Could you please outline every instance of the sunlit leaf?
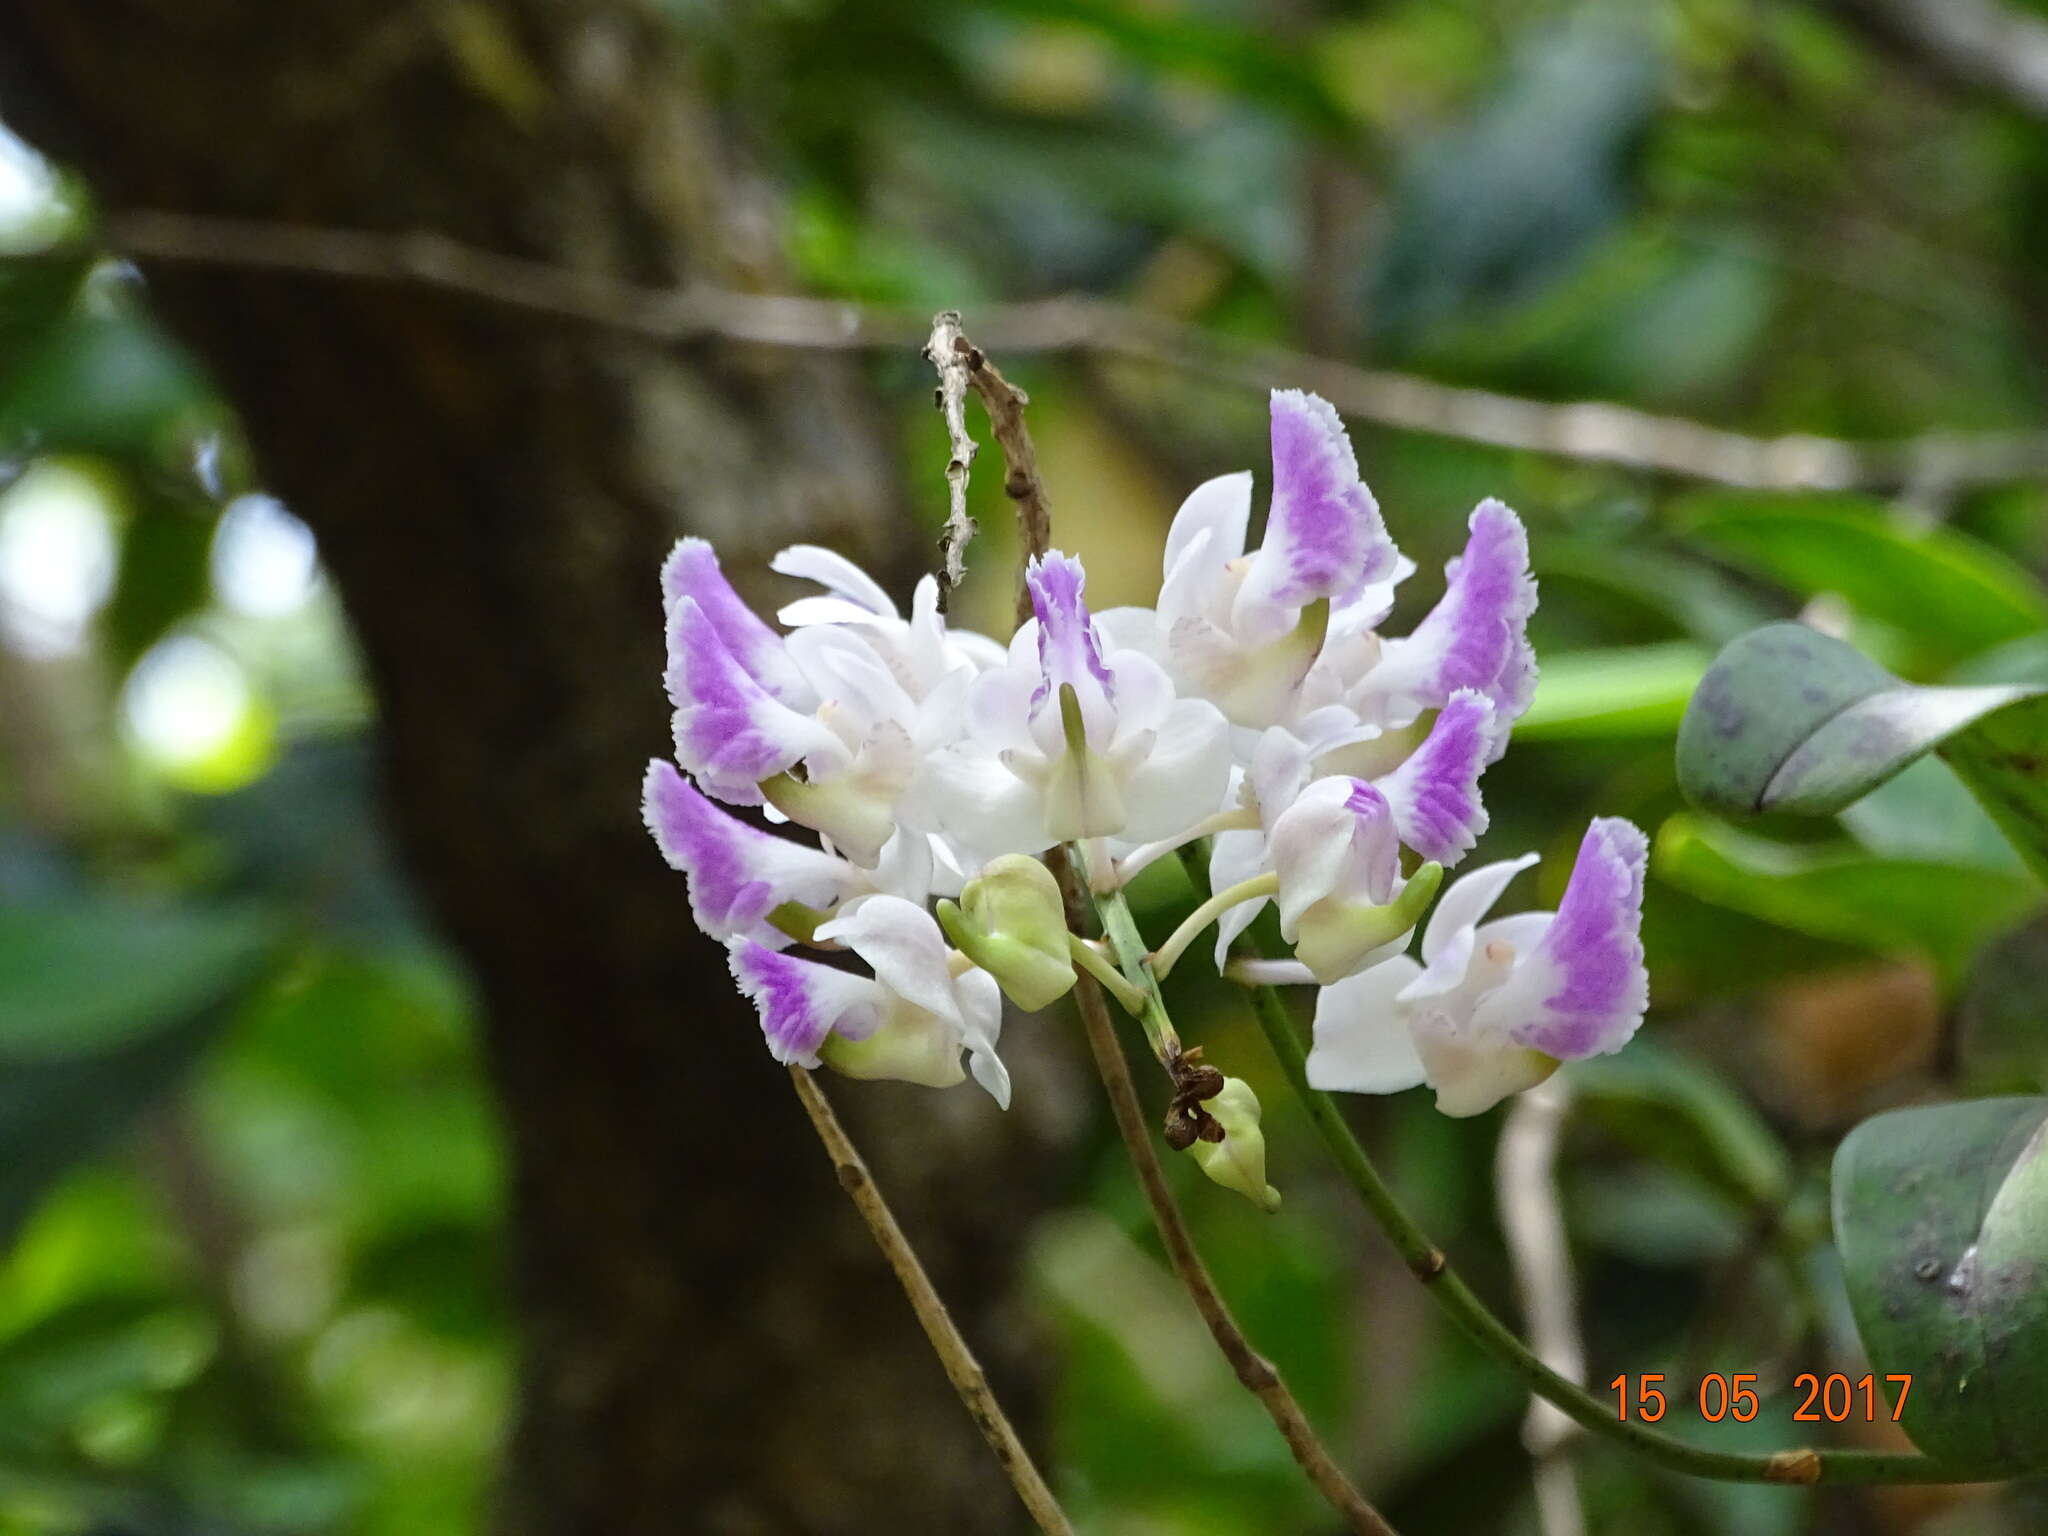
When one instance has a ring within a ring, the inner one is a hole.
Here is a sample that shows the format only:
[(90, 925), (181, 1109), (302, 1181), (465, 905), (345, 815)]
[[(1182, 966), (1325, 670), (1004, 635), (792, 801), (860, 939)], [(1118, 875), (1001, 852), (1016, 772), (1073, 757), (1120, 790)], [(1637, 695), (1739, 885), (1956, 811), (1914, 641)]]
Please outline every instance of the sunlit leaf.
[(1834, 1158), (1834, 1222), (1852, 1308), (1876, 1373), (1911, 1375), (1901, 1422), (1921, 1449), (1964, 1470), (2000, 1475), (2048, 1469), (2048, 1440), (2040, 1432), (2041, 1407), (2048, 1393), (2048, 1206), (2048, 1098), (2002, 1098), (1897, 1110), (1868, 1120), (1845, 1139)]
[(1710, 658), (1704, 649), (1684, 641), (1665, 644), (1611, 648), (1543, 657), (1534, 701), (1515, 727), (1517, 739), (1562, 739), (1578, 737), (1665, 737), (1675, 730)]
[(1992, 548), (1950, 528), (1913, 526), (1880, 504), (1859, 498), (1716, 493), (1691, 499), (1681, 515), (1689, 536), (1729, 562), (1773, 579), (1802, 594), (1838, 593), (1858, 612), (1906, 633), (1932, 666), (1943, 667), (2048, 626), (2048, 598), (2024, 568)]

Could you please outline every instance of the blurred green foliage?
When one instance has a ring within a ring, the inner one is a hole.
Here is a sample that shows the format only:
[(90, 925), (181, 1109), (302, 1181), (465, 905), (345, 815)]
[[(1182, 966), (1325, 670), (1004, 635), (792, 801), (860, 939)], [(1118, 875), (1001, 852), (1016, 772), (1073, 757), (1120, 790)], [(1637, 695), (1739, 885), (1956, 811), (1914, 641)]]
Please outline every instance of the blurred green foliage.
[[(228, 407), (154, 325), (133, 275), (96, 253), (89, 195), (57, 178), (0, 258), (0, 577), (0, 730), (0, 1534), (475, 1530), (510, 1390), (497, 1147), (460, 970), (427, 934), (375, 828), (370, 711), (332, 595), (318, 581), (278, 610), (235, 596), (216, 523), (253, 485)], [(1879, 436), (2038, 423), (2048, 129), (1934, 82), (1824, 7), (1732, 1), (1405, 0), (1369, 7), (1218, 0), (670, 1), (727, 124), (786, 193), (783, 247), (805, 288), (937, 309), (1085, 289), (1241, 337), (1542, 397), (1606, 396), (1747, 431)], [(1858, 1349), (1823, 1213), (1828, 1146), (1868, 1110), (1931, 1093), (2048, 1089), (2048, 951), (2026, 919), (2039, 890), (1947, 768), (1929, 758), (1832, 820), (1739, 833), (1680, 811), (1671, 750), (1684, 703), (1715, 650), (1754, 624), (1807, 612), (1912, 682), (2048, 682), (2048, 487), (1915, 485), (1897, 499), (1742, 494), (1357, 423), (1361, 460), (1417, 575), (1400, 617), (1422, 610), (1478, 496), (1500, 494), (1529, 519), (1544, 599), (1533, 628), (1546, 676), (1526, 728), (1487, 784), (1495, 825), (1478, 857), (1542, 849), (1528, 902), (1554, 903), (1586, 816), (1613, 812), (1661, 830), (1645, 925), (1658, 1010), (1634, 1052), (1566, 1075), (1579, 1099), (1559, 1165), (1590, 1373), (1759, 1371), (1767, 1407), (1755, 1425), (1676, 1425), (1734, 1449), (1792, 1444), (1793, 1373), (1851, 1367)], [(1259, 1091), (1284, 1210), (1270, 1220), (1176, 1167), (1203, 1244), (1245, 1324), (1406, 1533), (1536, 1530), (1516, 1385), (1447, 1329), (1331, 1181), (1259, 1038), (1196, 949), (1173, 980), (1182, 1029)], [(1254, 1405), (1237, 1393), (1169, 1280), (1117, 1151), (1096, 1125), (1028, 1277), (1061, 1349), (1051, 1426), (1058, 1478), (1083, 1529), (1119, 1536), (1265, 1536), (1327, 1527)], [(1045, 471), (1104, 605), (1147, 596), (1166, 518), (1198, 478), (1263, 461), (1264, 407), (1253, 392), (1099, 360), (1005, 364), (1030, 387)], [(1906, 1501), (1674, 1483), (1597, 1444), (1576, 1453), (1590, 1531), (2025, 1533), (2048, 1522), (2038, 1489)], [(1369, 1144), (1486, 1296), (1513, 1305), (1493, 1202), (1493, 1118), (1454, 1125), (1412, 1095), (1355, 1110)], [(923, 363), (876, 358), (918, 516), (936, 529), (944, 499)], [(983, 528), (965, 616), (1000, 629), (1009, 601), (1007, 508), (991, 474), (972, 487)], [(1186, 910), (1185, 886), (1165, 867), (1138, 894), (1149, 933)], [(53, 530), (57, 555), (5, 555), (31, 528)], [(81, 601), (36, 607), (69, 580)], [(95, 528), (112, 558), (91, 580)]]

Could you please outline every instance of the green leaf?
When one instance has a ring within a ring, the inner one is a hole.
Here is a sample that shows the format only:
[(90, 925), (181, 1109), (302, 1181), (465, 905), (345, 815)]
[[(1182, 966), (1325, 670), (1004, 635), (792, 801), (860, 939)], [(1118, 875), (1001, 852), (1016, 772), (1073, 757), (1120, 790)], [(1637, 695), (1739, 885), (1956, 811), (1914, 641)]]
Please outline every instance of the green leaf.
[(2048, 1401), (2048, 1159), (2048, 1098), (2002, 1098), (1897, 1110), (1864, 1122), (1840, 1145), (1833, 1165), (1834, 1222), (1852, 1309), (1876, 1373), (1911, 1375), (1901, 1422), (1923, 1451), (1962, 1470), (1997, 1476), (2048, 1469), (2048, 1438), (2040, 1433), (2042, 1404)]
[(1517, 739), (1535, 740), (1584, 738), (1663, 737), (1675, 730), (1709, 660), (1703, 648), (1684, 642), (1572, 652), (1544, 659), (1535, 695), (1528, 712), (1516, 724)]
[(1983, 945), (2027, 915), (2042, 899), (2038, 886), (2025, 874), (1920, 860), (1871, 857), (1860, 852), (1779, 844), (1699, 817), (1679, 813), (1666, 821), (1657, 834), (1653, 863), (1659, 877), (1695, 896), (1802, 933), (1849, 943), (1881, 953), (1911, 952), (1927, 955), (1949, 983), (1959, 979)]
[(1973, 1093), (2036, 1093), (2048, 1088), (2048, 1031), (2042, 1030), (2040, 999), (2048, 993), (2048, 920), (2039, 917), (2001, 936), (1980, 955), (1957, 1002), (1954, 1028), (1956, 1067), (1960, 1081)]
[(131, 664), (177, 623), (205, 605), (210, 592), (210, 557), (217, 510), (209, 504), (163, 494), (153, 486), (137, 483), (130, 498), (135, 512), (123, 535), (117, 581), (102, 622), (116, 660), (125, 666)]
[(1775, 1209), (1791, 1192), (1791, 1168), (1785, 1149), (1745, 1099), (1707, 1064), (1644, 1040), (1622, 1054), (1572, 1063), (1567, 1069), (1577, 1111), (1615, 1137), (1698, 1179), (1746, 1209)]
[(1950, 766), (1930, 754), (1839, 812), (1842, 824), (1866, 850), (1876, 855), (1972, 865), (2007, 871), (2022, 871), (2025, 867), (2010, 842)]
[(95, 1153), (180, 1080), (232, 1010), (229, 1005), (269, 961), (277, 934), (276, 926), (257, 912), (143, 907), (109, 900), (0, 907), (0, 1249), (4, 1247), (50, 1185), (76, 1162)]
[(1945, 742), (1939, 751), (2034, 870), (2048, 879), (2048, 696), (2032, 696), (1990, 714)]
[(1689, 536), (1730, 563), (1773, 579), (1803, 594), (1838, 593), (1859, 613), (1902, 630), (1936, 669), (2048, 626), (2048, 599), (2024, 568), (1996, 550), (1950, 528), (1913, 526), (1879, 504), (1859, 498), (1710, 493), (1689, 500), (1682, 515)]
[(1680, 788), (1695, 805), (1738, 818), (1773, 812), (1828, 816), (1841, 810), (1937, 748), (2035, 871), (2048, 875), (2048, 694), (2028, 686), (1926, 687), (1905, 684), (1850, 646), (1798, 624), (1775, 624), (1750, 632), (1724, 648), (1697, 688), (1678, 731), (1677, 771)]
[(260, 910), (148, 907), (111, 900), (0, 907), (0, 1072), (12, 1063), (74, 1059), (117, 1048), (238, 995), (263, 965), (277, 936), (276, 923)]

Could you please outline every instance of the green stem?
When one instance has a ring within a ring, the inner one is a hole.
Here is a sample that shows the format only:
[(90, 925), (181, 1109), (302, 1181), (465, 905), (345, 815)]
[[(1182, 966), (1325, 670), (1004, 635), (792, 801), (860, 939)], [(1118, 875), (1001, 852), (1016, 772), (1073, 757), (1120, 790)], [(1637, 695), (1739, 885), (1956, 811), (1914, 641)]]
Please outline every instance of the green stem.
[(1251, 989), (1260, 1024), (1316, 1128), (1349, 1182), (1409, 1267), (1463, 1331), (1543, 1397), (1589, 1431), (1625, 1443), (1650, 1460), (1677, 1471), (1717, 1480), (1789, 1483), (1942, 1483), (1974, 1480), (1949, 1471), (1924, 1456), (1857, 1451), (1796, 1449), (1758, 1455), (1711, 1451), (1685, 1443), (1634, 1421), (1619, 1420), (1615, 1408), (1547, 1366), (1474, 1294), (1385, 1183), (1330, 1096), (1310, 1086), (1306, 1074), (1306, 1058), (1286, 1003), (1272, 987)]
[(1097, 980), (1135, 1018), (1142, 1018), (1149, 1003), (1149, 993), (1126, 980), (1094, 944), (1070, 932), (1068, 936), (1070, 956), (1076, 964)]
[[(1169, 1067), (1182, 1055), (1182, 1044), (1168, 1014), (1156, 978), (1145, 962), (1148, 950), (1122, 890), (1090, 890), (1104, 935), (1116, 957), (1121, 976), (1143, 999), (1142, 1007), (1130, 1010), (1138, 1017), (1156, 1057)], [(1079, 850), (1070, 850), (1069, 857), (1079, 862)]]
[[(1621, 1420), (1614, 1407), (1546, 1365), (1466, 1284), (1383, 1179), (1332, 1098), (1308, 1083), (1305, 1054), (1285, 999), (1270, 985), (1250, 988), (1258, 1021), (1314, 1126), (1354, 1190), (1414, 1274), (1463, 1332), (1539, 1394), (1591, 1433), (1624, 1443), (1654, 1463), (1694, 1476), (1729, 1481), (1804, 1484), (1957, 1483), (1973, 1480), (1920, 1455), (1800, 1448), (1759, 1455), (1712, 1451), (1685, 1443), (1634, 1420)], [(1201, 869), (1190, 859), (1189, 870), (1200, 886)]]
[(1180, 956), (1197, 937), (1231, 908), (1244, 902), (1272, 896), (1278, 889), (1278, 875), (1268, 872), (1247, 879), (1211, 895), (1192, 912), (1150, 958), (1150, 970), (1161, 981), (1168, 975)]

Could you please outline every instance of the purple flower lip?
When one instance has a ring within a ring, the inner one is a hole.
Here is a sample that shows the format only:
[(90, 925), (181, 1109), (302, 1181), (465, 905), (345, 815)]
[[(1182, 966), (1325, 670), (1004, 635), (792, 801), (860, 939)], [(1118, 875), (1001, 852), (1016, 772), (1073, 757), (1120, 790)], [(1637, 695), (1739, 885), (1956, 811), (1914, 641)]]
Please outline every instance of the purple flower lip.
[(1399, 555), (1386, 534), (1376, 501), (1359, 476), (1355, 453), (1339, 416), (1326, 400), (1302, 391), (1275, 390), (1270, 405), (1273, 493), (1265, 546), (1279, 556), (1281, 570), (1267, 577), (1271, 589), (1261, 594), (1290, 607), (1321, 597), (1341, 600), (1391, 573)]
[(679, 541), (665, 561), (661, 573), (665, 609), (671, 612), (684, 597), (694, 601), (724, 645), (747, 674), (772, 696), (790, 703), (810, 703), (810, 690), (786, 652), (782, 637), (747, 606), (725, 577), (712, 545), (700, 538), (687, 537)]
[(755, 1002), (772, 1056), (779, 1062), (812, 1065), (831, 1030), (831, 1020), (823, 1017), (813, 998), (806, 974), (813, 964), (776, 953), (750, 942), (734, 945), (730, 957), (731, 972), (741, 991)]
[(1556, 970), (1560, 984), (1544, 1001), (1547, 1017), (1525, 1033), (1524, 1043), (1561, 1059), (1575, 1059), (1617, 1048), (1632, 1034), (1648, 1001), (1640, 928), (1648, 839), (1631, 822), (1618, 818), (1598, 818), (1589, 826), (1559, 909), (1538, 948)]
[(665, 680), (676, 709), (674, 723), (678, 760), (721, 797), (757, 803), (755, 784), (796, 764), (823, 734), (823, 728), (776, 701), (739, 662), (697, 600), (686, 595), (675, 602), (669, 615), (669, 664)]
[(1491, 759), (1494, 711), (1489, 699), (1475, 690), (1461, 689), (1451, 695), (1422, 745), (1383, 782), (1403, 841), (1425, 859), (1449, 865), (1456, 863), (1488, 828), (1488, 817), (1479, 794), (1479, 779)]

